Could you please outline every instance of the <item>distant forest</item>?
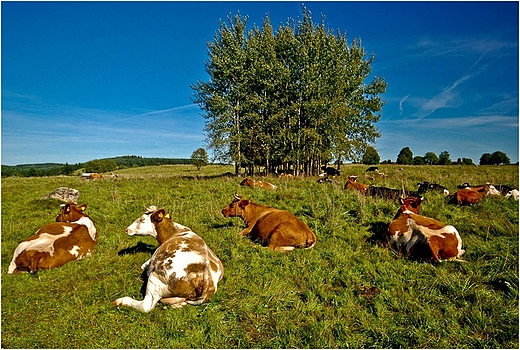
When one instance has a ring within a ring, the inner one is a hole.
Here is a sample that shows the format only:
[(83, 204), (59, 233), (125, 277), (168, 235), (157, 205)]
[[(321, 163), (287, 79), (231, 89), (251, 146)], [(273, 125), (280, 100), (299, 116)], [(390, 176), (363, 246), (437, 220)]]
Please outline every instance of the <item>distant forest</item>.
[(69, 164), (53, 163), (29, 164), (25, 164), (13, 166), (1, 165), (1, 177), (18, 176), (24, 177), (41, 176), (72, 175), (81, 168), (85, 172), (95, 172), (104, 173), (126, 168), (161, 165), (172, 164), (191, 164), (191, 159), (187, 158), (144, 158), (140, 156), (131, 155), (133, 156), (124, 156), (109, 158), (92, 160), (84, 163)]

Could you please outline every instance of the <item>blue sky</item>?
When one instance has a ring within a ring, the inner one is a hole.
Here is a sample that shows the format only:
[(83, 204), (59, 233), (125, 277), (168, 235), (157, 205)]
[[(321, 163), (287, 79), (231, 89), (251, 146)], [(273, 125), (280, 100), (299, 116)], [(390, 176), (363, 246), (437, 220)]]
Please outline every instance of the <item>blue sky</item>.
[[(189, 158), (194, 150), (204, 146), (204, 119), (198, 106), (193, 104), (190, 84), (210, 79), (203, 66), (207, 59), (207, 42), (212, 41), (221, 21), (238, 12), (249, 17), (249, 25), (260, 24), (268, 14), (274, 27), (302, 16), (302, 2), (5, 2), (1, 4), (1, 71), (2, 117), (1, 163), (9, 165), (50, 162), (75, 163), (115, 156), (136, 155), (150, 157)], [(449, 151), (452, 160), (464, 157), (473, 159), (477, 164), (482, 153), (505, 152), (514, 163), (518, 161), (519, 138), (518, 2), (304, 2), (318, 24), (324, 14), (327, 27), (345, 32), (349, 41), (359, 37), (368, 54), (376, 54), (371, 74), (384, 78), (388, 84), (381, 121), (376, 124), (382, 135), (375, 145), (382, 159), (395, 161), (400, 150), (409, 146), (414, 156)]]

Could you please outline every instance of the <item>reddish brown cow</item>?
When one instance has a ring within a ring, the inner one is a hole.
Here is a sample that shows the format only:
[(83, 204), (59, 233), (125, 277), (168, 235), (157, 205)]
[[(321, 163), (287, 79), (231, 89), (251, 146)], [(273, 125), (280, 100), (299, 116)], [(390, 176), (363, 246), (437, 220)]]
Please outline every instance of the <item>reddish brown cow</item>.
[(344, 189), (349, 190), (357, 190), (363, 194), (366, 194), (366, 191), (369, 186), (361, 183), (356, 182), (357, 176), (353, 175), (352, 175), (350, 176), (349, 176), (348, 180), (344, 188)]
[(312, 232), (308, 226), (291, 213), (285, 210), (281, 210), (266, 206), (253, 203), (251, 200), (243, 200), (241, 196), (235, 195), (235, 199), (225, 208), (221, 211), (224, 217), (242, 217), (247, 227), (239, 233), (243, 236), (250, 235), (253, 240), (257, 241), (275, 251), (283, 251), (292, 250), (296, 248), (311, 248), (317, 243), (316, 235)]
[(91, 173), (88, 177), (87, 179), (102, 179), (103, 177), (103, 175), (101, 174), (95, 173)]
[(462, 240), (457, 230), (453, 226), (444, 224), (434, 219), (420, 215), (419, 214), (422, 198), (410, 197), (400, 201), (402, 204), (387, 231), (387, 241), (390, 246), (406, 256), (421, 260), (439, 262), (443, 260), (450, 260), (463, 261), (459, 259), (465, 252), (462, 248)]
[(87, 207), (85, 204), (79, 207), (72, 203), (63, 206), (59, 214), (56, 219), (57, 222), (43, 226), (32, 236), (21, 242), (15, 250), (8, 271), (9, 274), (24, 272), (33, 272), (40, 269), (50, 269), (62, 266), (66, 263), (74, 260), (78, 260), (91, 255), (98, 239), (96, 227), (91, 219), (83, 212)]
[(246, 178), (239, 184), (242, 186), (255, 187), (259, 187), (270, 190), (277, 190), (278, 187), (268, 182), (264, 181), (256, 180)]
[(482, 198), (490, 194), (496, 194), (497, 190), (491, 184), (486, 184), (479, 187), (470, 187), (458, 190), (458, 191), (451, 195), (452, 199), (451, 198), (450, 203), (460, 205), (465, 205), (476, 204), (480, 202)]

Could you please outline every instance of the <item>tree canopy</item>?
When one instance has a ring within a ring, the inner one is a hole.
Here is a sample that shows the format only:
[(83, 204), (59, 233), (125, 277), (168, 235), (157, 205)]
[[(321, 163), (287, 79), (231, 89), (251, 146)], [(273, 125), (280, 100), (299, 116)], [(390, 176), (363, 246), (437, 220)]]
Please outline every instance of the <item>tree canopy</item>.
[(234, 162), (237, 174), (243, 166), (250, 174), (256, 166), (263, 166), (268, 173), (293, 167), (296, 174), (303, 173), (309, 175), (318, 173), (322, 164), (335, 160), (360, 160), (368, 144), (374, 142), (380, 135), (375, 125), (380, 119), (384, 102), (381, 96), (386, 90), (387, 83), (381, 78), (373, 77), (371, 82), (365, 83), (370, 74), (374, 55), (368, 56), (359, 38), (349, 43), (344, 33), (336, 33), (325, 27), (324, 20), (318, 25), (314, 24), (310, 11), (303, 7), (302, 19), (279, 26), (275, 32), (268, 16), (264, 18), (262, 26), (246, 30), (248, 18), (240, 15), (228, 16), (228, 23), (221, 22), (212, 42), (208, 43), (209, 60), (205, 64), (211, 80), (193, 84), (194, 100), (201, 107), (205, 120), (206, 142), (217, 160)]

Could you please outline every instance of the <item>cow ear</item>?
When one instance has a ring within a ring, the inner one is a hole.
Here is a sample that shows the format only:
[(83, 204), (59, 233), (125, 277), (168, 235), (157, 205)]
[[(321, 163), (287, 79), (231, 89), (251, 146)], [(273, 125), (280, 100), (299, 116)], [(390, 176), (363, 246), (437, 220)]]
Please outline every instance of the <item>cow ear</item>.
[(81, 211), (85, 211), (87, 207), (87, 204), (84, 204), (79, 207), (76, 207)]
[(161, 222), (164, 218), (166, 216), (165, 211), (164, 209), (160, 209), (152, 214), (152, 218), (151, 216), (152, 221), (157, 222)]
[(70, 214), (71, 209), (69, 208), (71, 208), (70, 204), (67, 203), (64, 207), (64, 212), (68, 214), (69, 212)]
[(239, 203), (239, 207), (243, 209), (249, 204), (252, 202), (249, 200), (241, 200)]

